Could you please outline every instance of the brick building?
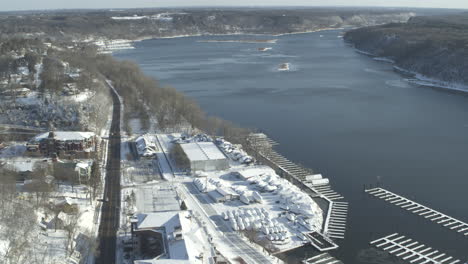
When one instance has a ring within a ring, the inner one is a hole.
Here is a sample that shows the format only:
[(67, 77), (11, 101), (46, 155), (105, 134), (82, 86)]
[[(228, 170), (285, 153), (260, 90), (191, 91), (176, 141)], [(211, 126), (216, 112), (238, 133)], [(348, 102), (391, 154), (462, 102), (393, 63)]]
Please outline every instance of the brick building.
[(51, 131), (39, 135), (32, 139), (27, 145), (27, 152), (32, 155), (41, 155), (49, 157), (70, 158), (90, 158), (90, 155), (96, 151), (96, 143), (97, 139), (96, 135), (92, 132), (59, 131)]

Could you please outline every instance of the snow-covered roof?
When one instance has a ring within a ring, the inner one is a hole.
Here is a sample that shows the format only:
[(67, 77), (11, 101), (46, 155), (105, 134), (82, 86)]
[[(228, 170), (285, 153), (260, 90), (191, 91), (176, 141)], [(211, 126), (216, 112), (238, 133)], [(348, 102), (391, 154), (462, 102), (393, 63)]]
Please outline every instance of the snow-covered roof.
[(179, 212), (177, 211), (171, 211), (169, 212), (162, 212), (146, 214), (140, 214), (136, 217), (138, 217), (138, 226), (137, 224), (138, 229), (149, 229), (162, 227), (166, 227), (166, 225), (170, 226), (174, 226), (175, 222), (179, 222)]
[[(196, 232), (192, 228), (193, 226), (189, 211), (173, 211), (169, 212), (165, 212), (142, 214), (137, 215), (138, 220), (137, 227), (139, 229), (157, 229), (163, 227), (165, 228), (165, 233), (167, 234), (166, 239), (171, 240), (168, 241), (169, 259), (162, 259), (144, 260), (136, 262), (141, 264), (146, 263), (191, 263), (190, 260), (196, 257), (197, 253), (196, 246), (193, 244), (199, 242), (190, 238), (190, 233)], [(175, 239), (174, 232), (181, 233), (183, 236), (179, 239)]]
[[(54, 138), (61, 141), (80, 141), (91, 138), (92, 137), (96, 135), (92, 132), (88, 132), (70, 131), (54, 131), (55, 136)], [(50, 132), (46, 132), (39, 135), (34, 138), (35, 141), (40, 141), (44, 139), (48, 138)]]
[(76, 163), (75, 171), (77, 169), (87, 169), (92, 166), (93, 162), (93, 160), (81, 160)]
[(219, 192), (217, 190), (213, 190), (211, 191), (210, 191), (207, 193), (209, 197), (210, 197), (214, 200), (216, 201), (217, 200), (224, 197), (224, 195), (223, 195)]
[(269, 167), (263, 166), (262, 167), (248, 168), (237, 171), (241, 176), (242, 178), (247, 179), (255, 176), (262, 175), (271, 174), (269, 175), (275, 174), (275, 171)]
[(233, 192), (230, 188), (218, 188), (215, 190), (223, 196), (237, 195), (237, 194)]
[(154, 136), (146, 135), (141, 135), (143, 136), (139, 136), (135, 141), (135, 143), (137, 150), (138, 154), (144, 156), (150, 156), (155, 154), (157, 149)]
[(193, 143), (188, 143), (180, 144), (182, 148), (187, 156), (189, 160), (193, 161), (214, 160), (227, 159), (224, 155), (213, 142), (195, 142)]
[(24, 92), (28, 92), (32, 91), (30, 89), (25, 87), (20, 87), (22, 88), (19, 88), (4, 90), (3, 93), (17, 93)]
[(188, 264), (193, 263), (189, 260), (171, 259), (154, 259), (152, 260), (137, 260), (133, 262), (136, 264), (163, 264), (161, 263), (168, 264)]

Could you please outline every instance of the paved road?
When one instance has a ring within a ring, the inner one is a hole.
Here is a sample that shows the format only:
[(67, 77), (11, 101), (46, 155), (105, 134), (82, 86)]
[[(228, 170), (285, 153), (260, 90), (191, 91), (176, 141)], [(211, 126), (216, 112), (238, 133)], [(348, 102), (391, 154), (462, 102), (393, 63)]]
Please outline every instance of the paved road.
[[(214, 209), (211, 205), (210, 206), (211, 201), (207, 201), (205, 195), (200, 193), (193, 184), (187, 183), (184, 189), (188, 192), (187, 197), (197, 197), (198, 202), (193, 203), (199, 208), (197, 211), (205, 212), (207, 217), (207, 222), (213, 223), (213, 228), (219, 232), (218, 239), (221, 239), (230, 244), (231, 250), (244, 259), (248, 263), (270, 263), (273, 261), (266, 256), (260, 251), (247, 243), (246, 241), (241, 238), (239, 234), (233, 231), (227, 223)], [(209, 222), (211, 218), (213, 222)]]
[(105, 201), (102, 207), (101, 220), (99, 228), (99, 253), (96, 260), (96, 264), (110, 264), (115, 263), (116, 257), (116, 234), (119, 226), (120, 206), (120, 173), (121, 151), (120, 122), (120, 114), (121, 106), (118, 96), (112, 88), (111, 90), (113, 101), (113, 114), (109, 138), (108, 157), (106, 168), (106, 175), (104, 193), (104, 199)]

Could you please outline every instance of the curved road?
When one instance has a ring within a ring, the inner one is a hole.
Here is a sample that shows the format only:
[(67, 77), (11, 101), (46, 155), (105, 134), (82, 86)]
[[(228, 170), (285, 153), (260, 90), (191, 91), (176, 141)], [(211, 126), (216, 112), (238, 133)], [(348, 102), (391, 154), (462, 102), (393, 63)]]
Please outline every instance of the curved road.
[(98, 237), (99, 235), (99, 249), (95, 264), (111, 264), (116, 262), (116, 234), (119, 226), (120, 206), (120, 173), (121, 151), (120, 122), (121, 104), (118, 95), (109, 82), (108, 84), (112, 94), (113, 104), (113, 113), (108, 146), (108, 157), (106, 167), (106, 174), (104, 192), (104, 202), (102, 208)]

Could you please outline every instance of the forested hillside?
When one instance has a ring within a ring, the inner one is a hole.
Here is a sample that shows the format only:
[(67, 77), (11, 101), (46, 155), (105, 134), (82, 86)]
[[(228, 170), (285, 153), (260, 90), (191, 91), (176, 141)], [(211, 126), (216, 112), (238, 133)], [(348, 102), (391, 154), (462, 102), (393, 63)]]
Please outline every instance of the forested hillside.
[(405, 69), (422, 74), (426, 76), (447, 82), (451, 82), (468, 84), (468, 13), (459, 13), (461, 14), (446, 16), (429, 16), (413, 17), (406, 23), (393, 23), (385, 25), (368, 27), (352, 30), (346, 33), (345, 40), (353, 44), (356, 48), (373, 54), (380, 57), (387, 57), (395, 61), (396, 65)]
[(394, 22), (405, 22), (414, 14), (406, 10), (336, 9), (315, 8), (302, 10), (292, 9), (239, 9), (227, 9), (223, 10), (213, 9), (170, 10), (164, 9), (155, 10), (149, 9), (142, 10), (106, 11), (76, 11), (46, 12), (21, 15), (6, 14), (0, 15), (0, 33), (4, 36), (20, 35), (40, 36), (54, 39), (67, 37), (82, 38), (97, 36), (113, 39), (119, 38), (134, 39), (145, 37), (162, 37), (182, 35), (209, 34), (251, 33), (266, 34), (276, 34), (309, 31), (325, 28), (354, 27), (373, 25)]

